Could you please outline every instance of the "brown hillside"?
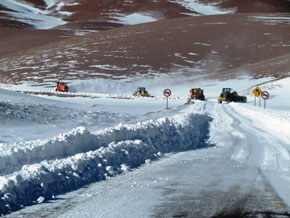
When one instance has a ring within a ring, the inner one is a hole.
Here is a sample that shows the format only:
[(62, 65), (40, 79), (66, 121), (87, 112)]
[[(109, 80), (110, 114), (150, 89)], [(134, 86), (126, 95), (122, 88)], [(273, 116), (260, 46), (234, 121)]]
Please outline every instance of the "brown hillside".
[[(50, 85), (58, 79), (73, 80), (104, 77), (116, 78), (140, 74), (151, 75), (158, 73), (170, 73), (174, 72), (189, 75), (199, 74), (206, 75), (222, 79), (230, 76), (222, 72), (238, 71), (246, 71), (255, 77), (270, 76), (286, 76), (289, 71), (289, 49), (290, 45), (289, 18), (286, 14), (265, 14), (261, 15), (253, 14), (238, 14), (236, 15), (223, 15), (192, 17), (188, 17), (119, 28), (56, 42), (8, 56), (1, 61), (2, 81), (17, 83), (25, 81), (29, 82), (33, 81), (43, 85)], [(225, 75), (224, 78), (218, 75)]]

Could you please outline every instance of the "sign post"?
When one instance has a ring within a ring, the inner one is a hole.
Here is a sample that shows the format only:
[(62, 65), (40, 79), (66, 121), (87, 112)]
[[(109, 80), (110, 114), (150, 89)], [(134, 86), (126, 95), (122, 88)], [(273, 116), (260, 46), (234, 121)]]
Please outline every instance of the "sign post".
[(260, 106), (260, 97), (263, 91), (258, 87), (256, 87), (253, 91), (254, 96), (255, 94), (254, 101), (254, 106), (256, 106), (256, 97), (259, 97), (259, 108)]
[(169, 89), (165, 89), (163, 92), (163, 93), (166, 98), (166, 109), (168, 109), (168, 97), (172, 96), (171, 95), (171, 90)]
[(267, 91), (263, 91), (261, 95), (261, 96), (264, 100), (264, 110), (266, 107), (266, 100), (269, 99), (270, 96), (268, 92)]

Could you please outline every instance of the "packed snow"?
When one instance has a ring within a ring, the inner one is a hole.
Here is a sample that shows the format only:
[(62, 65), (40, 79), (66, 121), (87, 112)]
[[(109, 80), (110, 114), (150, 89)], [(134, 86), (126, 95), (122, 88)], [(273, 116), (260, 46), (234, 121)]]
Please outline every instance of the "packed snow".
[[(1, 98), (0, 107), (1, 134), (0, 138), (1, 154), (0, 165), (1, 199), (0, 210), (4, 214), (10, 211), (18, 210), (25, 206), (33, 204), (41, 204), (61, 194), (78, 189), (86, 185), (113, 177), (120, 173), (125, 174), (141, 166), (150, 165), (155, 160), (162, 158), (167, 154), (204, 148), (216, 147), (227, 148), (231, 142), (226, 139), (230, 136), (244, 140), (246, 132), (236, 130), (234, 119), (244, 120), (247, 129), (252, 125), (264, 127), (265, 134), (269, 133), (276, 135), (277, 141), (273, 141), (273, 146), (266, 148), (261, 168), (267, 170), (276, 170), (284, 172), (281, 181), (289, 180), (290, 157), (288, 151), (290, 144), (290, 115), (289, 111), (290, 105), (284, 98), (289, 98), (289, 78), (278, 80), (266, 78), (259, 81), (244, 77), (236, 80), (224, 81), (182, 81), (178, 79), (173, 81), (164, 77), (162, 86), (158, 87), (149, 79), (145, 85), (150, 85), (148, 91), (160, 98), (120, 98), (117, 94), (114, 99), (101, 96), (94, 98), (46, 96), (32, 96), (15, 92), (16, 86), (1, 86), (0, 93)], [(248, 104), (231, 103), (227, 105), (217, 104), (217, 97), (222, 87), (235, 86), (239, 92), (248, 95)], [(251, 90), (260, 82), (261, 89), (270, 91), (271, 96), (266, 109), (253, 105), (254, 99)], [(207, 101), (196, 101), (188, 105), (184, 105), (189, 90), (192, 86), (203, 87)], [(277, 173), (271, 171), (267, 176), (285, 202), (290, 203), (289, 197), (284, 194), (279, 184), (271, 180)], [(165, 98), (161, 97), (163, 89), (168, 87), (172, 89), (173, 96), (169, 103), (169, 109), (165, 109)], [(98, 91), (111, 90), (110, 86), (117, 87), (114, 81), (107, 80), (99, 82)], [(83, 81), (72, 85), (76, 91), (86, 83), (93, 94), (96, 81)], [(245, 161), (248, 154), (246, 150), (240, 150), (231, 157), (236, 161)], [(124, 81), (123, 86), (114, 90), (133, 90), (138, 84), (131, 81)], [(274, 164), (278, 157), (280, 164)], [(259, 138), (267, 137), (260, 134)]]
[[(50, 139), (42, 140), (23, 141), (14, 143), (1, 143), (1, 167), (0, 171), (2, 176), (1, 183), (4, 204), (0, 211), (4, 212), (10, 210), (14, 210), (21, 207), (21, 205), (26, 205), (52, 198), (55, 195), (78, 188), (86, 184), (107, 178), (115, 175), (123, 171), (128, 168), (135, 168), (149, 161), (157, 158), (164, 153), (187, 150), (206, 146), (207, 131), (210, 119), (208, 115), (199, 114), (185, 113), (185, 114), (145, 121), (134, 124), (120, 124), (111, 128), (107, 128), (94, 132), (90, 132), (87, 128), (80, 126), (66, 133), (61, 134)], [(1, 104), (2, 122), (8, 121), (13, 123), (13, 120), (30, 119), (30, 112), (36, 120), (39, 115), (45, 119), (54, 114), (44, 114), (42, 110), (38, 112), (39, 104), (36, 108), (32, 106), (22, 109), (28, 113), (17, 112), (21, 115), (14, 113), (22, 107), (17, 103), (12, 104), (7, 102)], [(5, 94), (14, 95), (2, 89), (1, 94), (5, 96)], [(16, 94), (14, 98), (26, 98), (20, 94)]]
[(2, 191), (4, 194), (5, 207), (0, 209), (3, 211), (7, 208), (15, 209), (23, 205), (30, 204), (41, 197), (46, 199), (50, 199), (55, 195), (60, 193), (78, 188), (86, 184), (100, 180), (117, 174), (128, 168), (135, 168), (143, 164), (148, 160), (153, 160), (159, 157), (163, 153), (186, 150), (204, 146), (210, 119), (207, 115), (190, 115), (183, 117), (178, 117), (160, 119), (156, 121), (149, 121), (132, 125), (120, 125), (116, 127), (102, 130), (95, 133), (91, 133), (83, 127), (76, 128), (67, 133), (46, 141), (33, 141), (13, 145), (6, 149), (2, 146), (1, 168), (0, 170), (2, 174), (14, 174), (2, 179)]

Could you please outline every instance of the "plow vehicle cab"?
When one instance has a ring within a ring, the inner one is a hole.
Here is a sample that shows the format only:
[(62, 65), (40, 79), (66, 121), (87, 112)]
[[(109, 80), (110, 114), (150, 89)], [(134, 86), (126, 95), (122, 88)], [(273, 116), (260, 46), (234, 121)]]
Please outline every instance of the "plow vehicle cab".
[(56, 86), (55, 91), (62, 92), (68, 92), (68, 87), (66, 83), (62, 82), (57, 82), (57, 88)]
[(204, 97), (203, 90), (200, 88), (194, 88), (190, 90), (190, 99), (199, 100), (205, 100), (205, 95)]
[(194, 89), (190, 89), (190, 94), (186, 104), (192, 103), (191, 102), (191, 100), (200, 100), (204, 101), (205, 99), (205, 97), (203, 93), (203, 89), (199, 88), (192, 88)]
[(138, 87), (137, 89), (133, 94), (134, 96), (138, 96), (149, 97), (150, 96), (148, 92), (146, 91), (145, 87)]
[(231, 88), (224, 88), (223, 87), (222, 92), (218, 98), (218, 103), (222, 103), (224, 101), (228, 103), (231, 102), (238, 102), (245, 103), (247, 102), (247, 98), (244, 96), (239, 96), (237, 92), (232, 90)]

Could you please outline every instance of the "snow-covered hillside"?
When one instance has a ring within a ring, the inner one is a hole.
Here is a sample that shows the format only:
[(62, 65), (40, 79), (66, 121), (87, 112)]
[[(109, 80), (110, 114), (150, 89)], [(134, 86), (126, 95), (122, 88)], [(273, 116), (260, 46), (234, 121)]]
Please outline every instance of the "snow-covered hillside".
[[(60, 18), (71, 13), (67, 12), (61, 12), (60, 9), (65, 5), (65, 1), (52, 1), (46, 0), (47, 7), (44, 9), (39, 8), (38, 5), (34, 5), (24, 1), (6, 0), (8, 1), (1, 1), (0, 5), (3, 7), (9, 9), (6, 11), (1, 11), (12, 17), (11, 19), (30, 25), (37, 29), (49, 29), (67, 23)], [(56, 14), (54, 16), (50, 14)]]
[[(10, 1), (1, 1), (0, 5), (8, 10), (3, 12), (11, 17), (11, 19), (30, 25), (37, 29), (49, 29), (58, 26), (66, 24), (65, 18), (69, 18), (74, 12), (70, 12), (72, 8), (77, 7), (82, 4), (82, 2), (74, 1), (46, 0), (37, 4), (26, 1), (8, 0)], [(105, 9), (103, 13), (108, 13), (108, 19), (112, 22), (120, 23), (125, 25), (129, 25), (156, 21), (156, 18), (154, 18), (154, 13), (148, 11), (146, 12), (126, 14), (122, 13), (122, 9), (116, 7), (116, 9), (108, 12)], [(171, 1), (174, 3), (180, 4), (186, 8), (194, 12), (196, 11), (201, 14), (206, 13), (210, 8), (211, 14), (217, 14), (222, 11), (217, 7), (212, 6), (208, 6), (205, 4), (196, 2), (191, 4), (185, 1)], [(131, 4), (128, 2), (123, 2), (125, 8), (127, 4)], [(112, 3), (110, 4), (114, 7)]]
[[(160, 1), (136, 0), (0, 0), (0, 199), (0, 216), (16, 218), (29, 217), (111, 218), (162, 217), (290, 217), (290, 69), (290, 0), (164, 0)], [(247, 103), (227, 103), (219, 104), (217, 100), (223, 88), (231, 88), (247, 98)], [(204, 92), (206, 101), (188, 101), (189, 90), (201, 87)], [(255, 98), (253, 92), (257, 87), (269, 93), (269, 99)], [(66, 82), (70, 92), (54, 92), (56, 82)], [(138, 87), (146, 87), (150, 97), (132, 95)], [(168, 99), (163, 95), (165, 88), (173, 91)]]
[(142, 1), (133, 0), (127, 1), (122, 1), (118, 0), (113, 2), (88, 0), (87, 1), (71, 0), (41, 0), (37, 1), (29, 0), (6, 0), (0, 2), (0, 12), (5, 23), (9, 22), (14, 26), (24, 26), (37, 29), (48, 29), (60, 26), (64, 29), (70, 29), (75, 30), (80, 34), (97, 30), (117, 27), (121, 25), (129, 25), (150, 22), (165, 19), (179, 17), (186, 15), (193, 16), (218, 14), (254, 12), (263, 13), (268, 12), (289, 12), (289, 5), (287, 1), (281, 0), (275, 2), (258, 0), (247, 2), (246, 8), (243, 1), (230, 1), (218, 0), (212, 1), (202, 0), (204, 1), (197, 0), (193, 1), (189, 0)]

